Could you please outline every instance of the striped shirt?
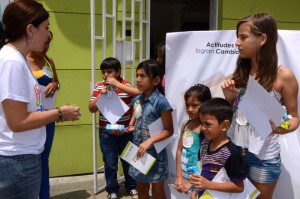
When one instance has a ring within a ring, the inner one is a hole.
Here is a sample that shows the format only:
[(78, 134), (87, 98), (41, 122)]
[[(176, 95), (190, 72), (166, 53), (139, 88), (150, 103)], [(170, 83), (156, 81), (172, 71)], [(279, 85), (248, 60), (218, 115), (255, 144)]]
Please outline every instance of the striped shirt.
[(223, 167), (224, 167), (231, 181), (236, 182), (242, 181), (246, 178), (247, 174), (247, 170), (246, 165), (241, 156), (237, 150), (235, 145), (230, 141), (226, 143), (215, 151), (210, 151), (209, 149), (211, 141), (204, 139), (201, 145), (200, 157), (202, 162), (202, 170), (201, 175), (211, 181), (219, 171)]
[[(124, 127), (128, 126), (129, 123), (132, 116), (132, 110), (131, 103), (132, 97), (123, 91), (119, 89), (116, 89), (115, 91), (116, 93), (128, 107), (130, 107), (128, 111), (118, 120), (117, 124), (122, 124), (126, 126)], [(91, 99), (92, 100), (96, 99), (96, 98), (101, 92), (105, 85), (105, 82), (103, 81), (95, 85)], [(102, 115), (100, 111), (99, 112), (99, 127), (101, 128), (105, 128), (107, 123), (108, 125), (109, 123), (109, 121)], [(129, 82), (124, 79), (120, 77), (118, 81), (127, 86), (132, 87), (132, 86)]]

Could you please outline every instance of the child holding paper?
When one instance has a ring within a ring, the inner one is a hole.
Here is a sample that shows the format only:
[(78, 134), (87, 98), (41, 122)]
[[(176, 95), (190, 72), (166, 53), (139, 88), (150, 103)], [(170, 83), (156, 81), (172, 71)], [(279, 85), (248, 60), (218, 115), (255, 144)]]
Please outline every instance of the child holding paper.
[[(100, 147), (103, 157), (105, 177), (106, 183), (106, 190), (108, 193), (108, 198), (113, 199), (118, 198), (119, 185), (117, 180), (118, 160), (119, 156), (122, 152), (128, 142), (128, 141), (132, 141), (132, 131), (128, 131), (129, 127), (129, 123), (132, 115), (132, 107), (118, 120), (117, 124), (121, 124), (125, 126), (125, 132), (117, 131), (119, 130), (109, 131), (106, 130), (106, 125), (110, 122), (99, 112), (99, 131)], [(107, 58), (100, 64), (100, 69), (102, 73), (103, 81), (96, 85), (89, 103), (89, 110), (93, 113), (98, 111), (96, 103), (101, 97), (103, 95), (107, 94), (107, 91), (114, 91), (130, 108), (132, 97), (130, 96), (135, 96), (140, 93), (137, 89), (133, 88), (131, 84), (120, 76), (121, 68), (121, 64), (117, 59), (113, 58)], [(123, 160), (121, 160), (124, 174), (125, 178), (125, 187), (128, 192), (134, 197), (132, 198), (137, 198), (136, 183), (134, 179), (128, 174), (129, 164)]]
[[(256, 187), (261, 193), (259, 199), (271, 199), (281, 172), (281, 163), (280, 152), (279, 135), (288, 133), (297, 129), (299, 125), (298, 104), (298, 83), (296, 78), (292, 71), (288, 68), (278, 64), (278, 58), (276, 46), (278, 38), (277, 26), (276, 22), (272, 16), (266, 13), (260, 13), (247, 16), (238, 22), (236, 32), (237, 36), (236, 45), (240, 54), (237, 61), (237, 66), (233, 74), (224, 82), (222, 86), (225, 98), (233, 107), (235, 112), (233, 125), (234, 133), (234, 143), (239, 146), (241, 152), (247, 164), (249, 172), (249, 178)], [(287, 110), (287, 114), (291, 115), (291, 118), (280, 126), (275, 126), (274, 122), (270, 121), (270, 123), (272, 130), (267, 138), (265, 139), (258, 135), (251, 123), (249, 123), (238, 107), (239, 103), (242, 99), (246, 89), (249, 76), (250, 75), (275, 98), (280, 103), (285, 106)]]
[[(202, 104), (203, 103), (211, 98), (211, 94), (210, 89), (206, 86), (202, 84), (198, 84), (189, 88), (184, 95), (186, 111), (190, 119), (182, 124), (181, 132), (176, 155), (176, 177), (175, 186), (176, 190), (182, 192), (186, 192), (185, 187), (189, 187), (189, 174), (187, 168), (194, 166), (198, 167), (198, 151), (199, 153), (201, 143), (204, 137), (203, 133), (200, 132), (201, 124), (198, 111)], [(191, 193), (191, 198), (196, 198), (197, 192), (195, 191)]]
[[(135, 129), (133, 137), (133, 143), (139, 147), (137, 158), (142, 157), (146, 152), (155, 158), (156, 161), (149, 171), (147, 175), (145, 175), (131, 165), (128, 173), (136, 180), (140, 199), (148, 199), (149, 197), (150, 183), (152, 188), (152, 196), (156, 199), (165, 199), (164, 186), (164, 181), (168, 176), (168, 165), (166, 148), (159, 153), (156, 152), (153, 144), (168, 138), (173, 134), (173, 130), (172, 109), (167, 100), (160, 92), (158, 88), (161, 88), (161, 76), (158, 62), (154, 60), (146, 60), (139, 64), (136, 71), (136, 78), (138, 90), (144, 92), (132, 100), (132, 104), (134, 104), (134, 117), (131, 122), (135, 125)], [(150, 137), (148, 125), (160, 118), (162, 118), (164, 129), (157, 136)]]
[[(246, 165), (243, 160), (236, 147), (227, 136), (227, 131), (230, 126), (233, 114), (232, 106), (224, 99), (220, 98), (213, 98), (203, 103), (199, 110), (201, 125), (201, 130), (204, 134), (205, 138), (201, 144), (200, 157), (202, 165), (201, 175), (194, 174), (190, 175), (190, 181), (196, 189), (203, 189), (199, 193), (199, 197), (203, 194), (205, 190), (212, 190), (231, 193), (242, 192), (244, 188), (243, 180), (247, 177), (247, 170)], [(222, 183), (214, 182), (212, 181), (215, 176), (224, 166), (230, 180), (230, 181)]]

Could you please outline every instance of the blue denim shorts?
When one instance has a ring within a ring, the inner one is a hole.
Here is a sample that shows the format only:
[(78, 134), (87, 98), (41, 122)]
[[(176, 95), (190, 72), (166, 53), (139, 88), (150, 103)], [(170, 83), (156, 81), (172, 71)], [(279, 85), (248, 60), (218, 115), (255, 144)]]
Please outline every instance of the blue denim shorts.
[(248, 167), (248, 177), (252, 180), (259, 183), (271, 183), (276, 182), (279, 178), (281, 171), (281, 160), (280, 155), (272, 159), (265, 160), (261, 160), (258, 158), (252, 153), (248, 151), (247, 151), (245, 155), (243, 157)]

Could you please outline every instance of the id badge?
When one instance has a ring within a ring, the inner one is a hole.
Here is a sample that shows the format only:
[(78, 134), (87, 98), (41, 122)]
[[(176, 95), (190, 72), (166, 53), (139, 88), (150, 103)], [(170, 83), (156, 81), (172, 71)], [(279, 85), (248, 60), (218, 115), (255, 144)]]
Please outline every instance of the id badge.
[(246, 118), (242, 112), (238, 111), (237, 112), (236, 122), (240, 125), (243, 126), (247, 124), (248, 122)]
[(142, 110), (141, 103), (140, 105), (139, 101), (136, 101), (134, 104), (134, 113), (136, 118), (140, 117)]
[(187, 148), (191, 148), (194, 142), (194, 138), (192, 132), (190, 131), (186, 131), (185, 133), (184, 131), (183, 138), (183, 146)]

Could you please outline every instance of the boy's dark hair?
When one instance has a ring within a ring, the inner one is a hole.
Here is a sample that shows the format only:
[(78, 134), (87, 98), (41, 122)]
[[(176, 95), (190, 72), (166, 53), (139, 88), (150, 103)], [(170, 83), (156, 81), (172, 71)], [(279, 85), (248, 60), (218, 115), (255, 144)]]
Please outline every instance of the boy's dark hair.
[(233, 115), (233, 111), (232, 107), (229, 102), (222, 98), (213, 98), (203, 103), (199, 109), (199, 113), (202, 115), (209, 115), (213, 116), (217, 119), (219, 124), (226, 120), (229, 120), (230, 122), (231, 123)]
[(116, 71), (122, 70), (121, 69), (121, 64), (118, 59), (111, 57), (104, 59), (101, 64), (100, 66), (100, 70), (108, 69), (112, 69)]
[(197, 98), (201, 103), (203, 103), (208, 100), (212, 98), (211, 95), (210, 89), (206, 86), (202, 84), (196, 84), (196, 85), (189, 88), (184, 95), (185, 102), (186, 100), (187, 102), (188, 98), (193, 97)]

